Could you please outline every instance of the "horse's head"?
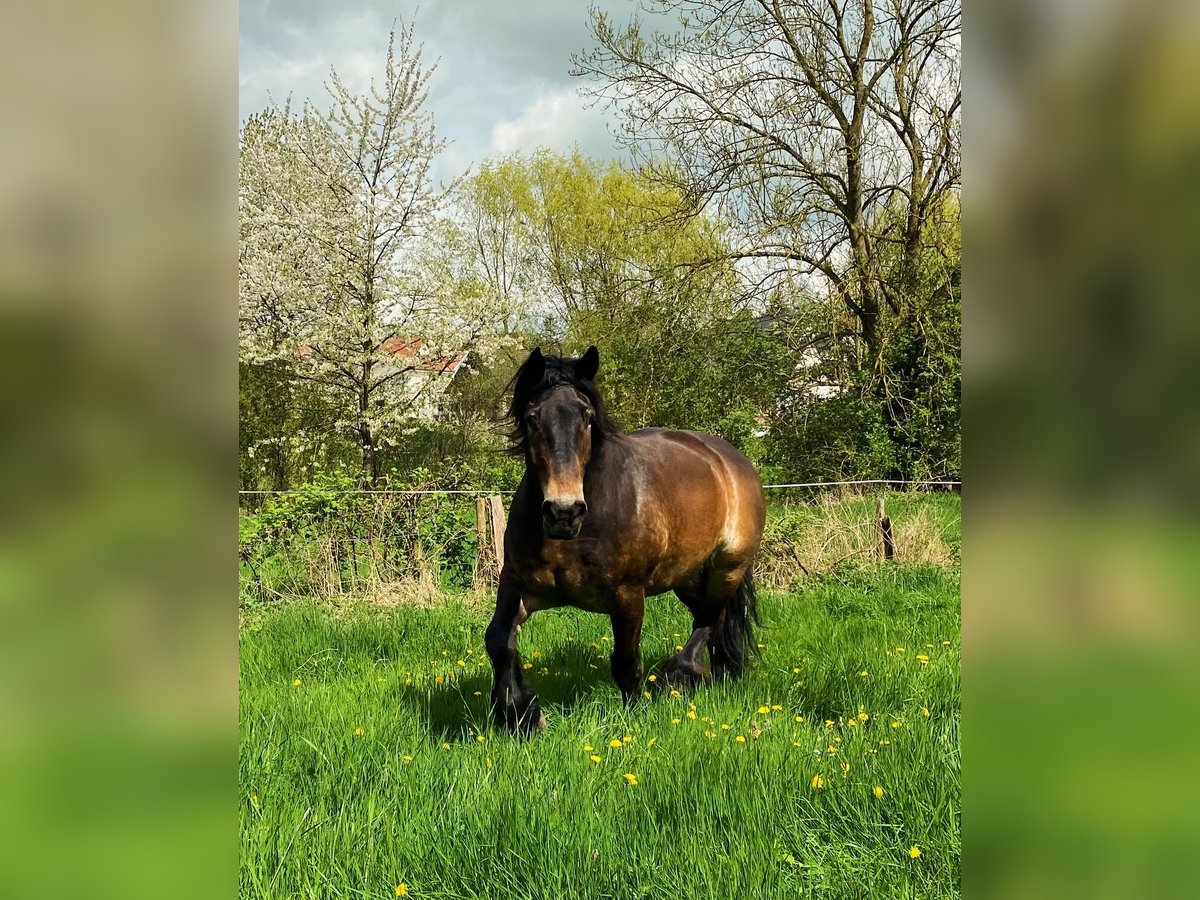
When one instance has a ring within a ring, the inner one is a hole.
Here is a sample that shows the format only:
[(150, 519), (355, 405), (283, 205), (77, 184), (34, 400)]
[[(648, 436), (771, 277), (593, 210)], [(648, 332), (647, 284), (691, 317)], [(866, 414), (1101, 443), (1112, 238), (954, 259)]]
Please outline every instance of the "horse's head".
[(599, 351), (593, 346), (579, 359), (543, 356), (539, 348), (534, 350), (514, 378), (513, 400), (510, 409), (514, 450), (525, 455), (528, 466), (536, 473), (543, 495), (542, 513), (544, 533), (550, 539), (573, 539), (578, 535), (588, 508), (584, 493), (584, 473), (595, 449), (610, 429), (594, 381), (599, 365)]

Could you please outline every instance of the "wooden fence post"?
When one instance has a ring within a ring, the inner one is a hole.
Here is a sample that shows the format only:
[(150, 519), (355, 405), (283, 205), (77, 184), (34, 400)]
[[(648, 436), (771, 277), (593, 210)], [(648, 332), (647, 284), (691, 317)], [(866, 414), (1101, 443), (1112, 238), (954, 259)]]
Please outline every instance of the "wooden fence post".
[(895, 549), (891, 522), (886, 513), (885, 498), (881, 495), (877, 502), (877, 524), (880, 537), (880, 554), (882, 559), (886, 561), (893, 560)]
[(504, 539), (506, 527), (506, 522), (502, 499), (497, 495), (492, 495), (488, 500), (493, 543), (492, 553), (496, 566), (496, 579), (498, 583), (500, 573), (503, 569), (504, 563)]
[(501, 497), (495, 495), (487, 497), (479, 496), (476, 500), (476, 516), (477, 550), (475, 573), (476, 587), (481, 590), (495, 586), (498, 582), (504, 563), (504, 538), (506, 523), (503, 503)]

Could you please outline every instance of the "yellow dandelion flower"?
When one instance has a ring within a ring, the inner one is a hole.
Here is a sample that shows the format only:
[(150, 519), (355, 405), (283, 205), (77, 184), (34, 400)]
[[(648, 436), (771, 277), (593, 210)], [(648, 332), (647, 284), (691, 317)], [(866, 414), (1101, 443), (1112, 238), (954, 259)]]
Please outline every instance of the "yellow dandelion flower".
[(827, 729), (832, 727), (835, 724), (833, 720), (826, 720), (825, 719), (824, 724)]
[(838, 748), (833, 745), (829, 745), (827, 749), (827, 753), (831, 755), (838, 753)]
[(593, 747), (589, 744), (585, 744), (583, 748), (584, 752), (585, 752), (589, 753), (593, 751)]
[(681, 719), (677, 717), (673, 718), (672, 717), (671, 723), (674, 724), (679, 724), (681, 723)]
[(482, 691), (474, 691), (472, 695), (478, 697), (482, 695)]
[(769, 708), (774, 711), (782, 711), (783, 709), (782, 705), (774, 704)]
[(675, 698), (681, 697), (682, 695), (680, 691), (671, 688), (669, 695), (670, 697)]
[(903, 647), (897, 647), (895, 652), (901, 653), (905, 652), (905, 648)]
[(435, 684), (439, 685), (443, 684), (445, 679), (442, 675), (437, 675), (435, 678)]
[(812, 790), (819, 790), (823, 788), (825, 783), (823, 777), (819, 774), (815, 774), (810, 783)]
[(946, 640), (944, 640), (941, 642), (943, 646), (950, 646), (951, 642), (952, 641)]
[(592, 754), (589, 758), (593, 763), (598, 764), (601, 762), (601, 756)]
[(890, 745), (890, 740), (886, 739), (882, 739), (880, 742), (881, 745)]
[(408, 888), (406, 883), (402, 882), (397, 884), (394, 890), (395, 896), (400, 897), (408, 895)]
[(647, 681), (651, 683), (656, 682), (658, 677), (654, 674), (652, 674), (648, 676)]
[(922, 852), (918, 846), (914, 845), (909, 849), (908, 853), (909, 857), (914, 859), (919, 858), (922, 854)]
[(927, 718), (930, 717), (930, 710), (926, 707), (922, 707), (921, 710), (922, 715)]
[(402, 760), (406, 762), (411, 762), (414, 758), (410, 755), (404, 755), (403, 757), (402, 755)]
[(770, 711), (770, 707), (763, 705), (765, 706), (760, 706), (757, 710), (758, 714), (768, 714)]
[(862, 722), (868, 721), (870, 717), (869, 714), (863, 711), (860, 711), (857, 716), (858, 720)]
[(930, 643), (926, 643), (925, 646), (926, 648), (930, 648), (930, 649), (934, 648), (934, 644)]
[(897, 729), (901, 727), (901, 722), (894, 719), (891, 723), (891, 728)]
[(625, 773), (623, 777), (626, 783), (631, 786), (636, 786), (638, 783), (638, 779), (635, 773)]
[(799, 674), (801, 670), (797, 667), (793, 667), (792, 669), (792, 673), (795, 674)]
[(714, 720), (710, 716), (705, 716), (701, 718), (702, 722), (709, 724), (715, 724)]
[(492, 767), (493, 765), (493, 760), (490, 756), (485, 760), (487, 768), (488, 767)]
[(735, 741), (739, 743), (746, 743), (746, 738), (740, 734), (735, 737)]
[(695, 720), (697, 717), (695, 710), (689, 710), (687, 713), (687, 717), (690, 719)]
[(649, 691), (643, 691), (643, 697), (647, 699), (651, 698), (651, 695)]
[(723, 730), (730, 730), (731, 726), (729, 723), (721, 723), (720, 728)]
[(857, 718), (851, 718), (847, 720), (847, 727), (855, 727), (859, 724)]
[(476, 741), (479, 743), (483, 743), (486, 739), (483, 734), (476, 734)]
[(874, 787), (872, 792), (874, 797), (881, 800), (885, 793), (882, 787), (878, 785)]
[(843, 761), (841, 765), (841, 770), (842, 768), (843, 773), (848, 775), (851, 767), (849, 761)]
[(705, 737), (710, 739), (715, 738), (716, 735), (715, 732), (709, 730), (705, 730), (704, 735)]
[(406, 685), (412, 685), (414, 680), (410, 677), (406, 679), (405, 684)]
[(916, 658), (920, 663), (925, 664), (929, 663), (929, 657), (924, 654), (917, 654)]
[(677, 652), (681, 652), (683, 648), (682, 645), (676, 645), (676, 648), (675, 648)]
[(860, 671), (859, 675), (862, 677), (868, 677), (869, 675), (869, 671), (864, 669)]
[(652, 747), (656, 742), (657, 738), (652, 738), (647, 742), (646, 747), (648, 748)]
[(459, 659), (457, 660), (456, 661), (456, 665), (462, 667), (466, 665), (466, 663), (464, 659)]
[(621, 740), (613, 738), (609, 743), (610, 748), (619, 748), (623, 745)]
[(352, 733), (356, 736), (361, 736), (365, 735), (365, 729), (361, 727), (356, 727)]
[(542, 655), (540, 651), (533, 651), (531, 655), (532, 659), (537, 659), (541, 657)]
[(294, 686), (300, 686), (302, 682), (300, 678), (295, 678), (292, 682), (293, 687)]
[(635, 739), (631, 736), (627, 735), (622, 737), (621, 742), (623, 744), (627, 744), (633, 741)]
[(443, 750), (450, 750), (451, 746), (449, 742), (445, 742), (441, 745)]
[(533, 664), (530, 662), (524, 662), (522, 665), (522, 669), (529, 670), (533, 668)]

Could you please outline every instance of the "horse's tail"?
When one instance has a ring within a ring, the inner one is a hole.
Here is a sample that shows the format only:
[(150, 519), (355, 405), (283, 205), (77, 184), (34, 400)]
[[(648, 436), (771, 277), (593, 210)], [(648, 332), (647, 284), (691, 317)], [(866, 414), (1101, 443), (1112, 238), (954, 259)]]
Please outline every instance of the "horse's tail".
[(751, 566), (747, 568), (735, 594), (728, 603), (721, 626), (712, 644), (713, 675), (718, 678), (735, 678), (742, 674), (759, 655), (753, 627), (761, 624)]

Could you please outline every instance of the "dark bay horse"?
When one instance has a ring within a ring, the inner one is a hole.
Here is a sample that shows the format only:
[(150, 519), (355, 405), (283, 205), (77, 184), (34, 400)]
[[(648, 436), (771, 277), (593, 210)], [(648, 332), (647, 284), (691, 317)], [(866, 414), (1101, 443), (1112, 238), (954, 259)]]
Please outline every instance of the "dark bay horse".
[(609, 421), (595, 383), (600, 354), (593, 346), (579, 359), (545, 356), (536, 348), (515, 376), (510, 410), (513, 450), (524, 455), (527, 467), (511, 504), (495, 613), (486, 633), (486, 647), (495, 671), (491, 705), (497, 722), (514, 731), (528, 732), (545, 724), (536, 697), (524, 681), (516, 644), (519, 625), (534, 611), (566, 605), (606, 614), (611, 618), (614, 640), (610, 671), (627, 704), (638, 697), (643, 669), (639, 647), (645, 596), (673, 590), (693, 615), (693, 631), (682, 650), (665, 665), (661, 684), (690, 687), (707, 675), (703, 652), (708, 648), (713, 678), (734, 678), (744, 670), (755, 650), (752, 628), (758, 617), (750, 569), (764, 529), (765, 507), (762, 483), (750, 462), (722, 438), (707, 434), (649, 428), (624, 434)]

